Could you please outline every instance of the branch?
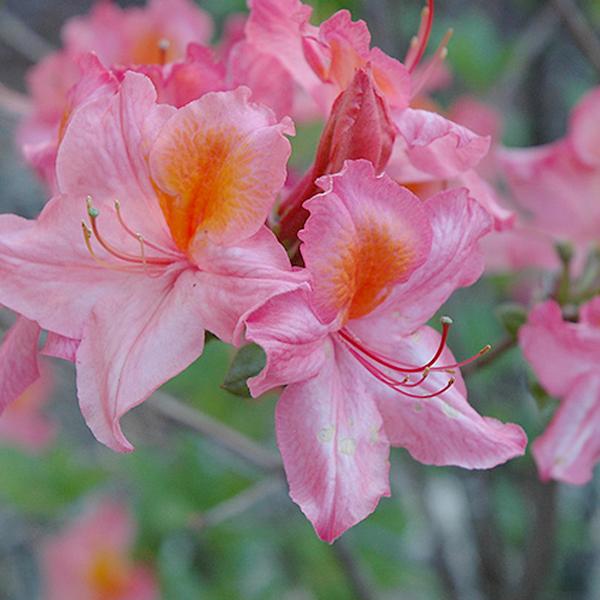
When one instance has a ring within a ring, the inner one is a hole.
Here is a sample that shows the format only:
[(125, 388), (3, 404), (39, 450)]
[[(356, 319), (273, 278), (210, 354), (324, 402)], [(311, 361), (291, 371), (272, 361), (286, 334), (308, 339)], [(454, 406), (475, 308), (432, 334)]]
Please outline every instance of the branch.
[(27, 96), (11, 89), (0, 83), (0, 110), (1, 110), (9, 115), (24, 116), (31, 112), (31, 102)]
[(588, 22), (585, 16), (577, 6), (573, 0), (551, 0), (556, 11), (561, 17), (565, 25), (570, 32), (577, 46), (591, 64), (600, 77), (600, 42), (594, 31)]
[(544, 5), (533, 17), (528, 25), (519, 35), (513, 47), (510, 59), (505, 68), (504, 73), (490, 91), (488, 95), (490, 101), (501, 111), (506, 111), (513, 105), (514, 99), (533, 63), (544, 50), (551, 40), (558, 26), (559, 20), (554, 9), (548, 5)]
[(355, 555), (350, 544), (345, 539), (339, 538), (332, 546), (332, 551), (345, 575), (349, 585), (354, 592), (355, 596), (358, 600), (376, 600), (378, 596), (375, 587)]
[(272, 494), (282, 490), (283, 477), (279, 476), (274, 476), (265, 479), (213, 507), (201, 514), (191, 517), (189, 524), (190, 528), (199, 531), (207, 528), (216, 526), (243, 513), (251, 508), (259, 502)]
[(215, 442), (219, 445), (244, 459), (260, 469), (271, 472), (282, 469), (282, 462), (278, 454), (269, 450), (237, 431), (196, 409), (189, 406), (170, 395), (159, 391), (154, 394), (146, 403), (151, 408), (162, 415), (175, 422), (198, 432)]
[(35, 64), (45, 56), (53, 51), (54, 47), (50, 44), (41, 36), (30, 28), (24, 21), (12, 14), (6, 8), (0, 9), (0, 39), (8, 46)]

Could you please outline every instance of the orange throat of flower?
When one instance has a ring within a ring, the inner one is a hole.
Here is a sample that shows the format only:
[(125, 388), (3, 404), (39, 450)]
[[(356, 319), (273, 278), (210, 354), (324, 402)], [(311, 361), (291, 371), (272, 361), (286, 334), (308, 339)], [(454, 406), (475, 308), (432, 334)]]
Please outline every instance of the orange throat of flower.
[(125, 594), (130, 583), (131, 569), (125, 558), (113, 550), (107, 549), (99, 549), (95, 553), (88, 570), (87, 575), (87, 580), (97, 600), (117, 600)]

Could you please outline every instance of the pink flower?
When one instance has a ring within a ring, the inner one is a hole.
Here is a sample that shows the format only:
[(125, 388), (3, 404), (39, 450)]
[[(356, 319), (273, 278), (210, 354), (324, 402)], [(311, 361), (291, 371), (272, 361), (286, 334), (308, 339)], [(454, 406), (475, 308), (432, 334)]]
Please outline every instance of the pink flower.
[(543, 146), (521, 149), (505, 149), (499, 155), (500, 163), (514, 198), (524, 214), (521, 221), (524, 232), (533, 231), (537, 238), (544, 239), (548, 249), (558, 240), (568, 240), (577, 248), (580, 262), (589, 246), (597, 241), (600, 228), (600, 160), (597, 149), (600, 142), (600, 86), (590, 91), (579, 103), (572, 112), (567, 135), (556, 142)]
[(128, 72), (117, 94), (105, 94), (79, 108), (72, 117), (57, 156), (57, 179), (60, 195), (51, 200), (35, 222), (8, 215), (0, 217), (0, 302), (62, 338), (54, 338), (49, 353), (76, 357), (78, 394), (84, 418), (98, 439), (116, 451), (132, 450), (119, 425), (120, 418), (167, 380), (184, 369), (201, 354), (206, 328), (225, 341), (237, 343), (241, 337), (237, 321), (272, 294), (294, 288), (304, 275), (292, 271), (284, 250), (263, 224), (285, 179), (290, 146), (283, 133), (292, 133), (289, 121), (278, 123), (269, 109), (248, 102), (249, 89), (208, 94), (180, 109), (156, 104), (154, 87), (144, 75)]
[(528, 322), (520, 331), (520, 345), (540, 382), (549, 393), (561, 399), (560, 405), (548, 428), (533, 444), (533, 452), (541, 478), (545, 480), (554, 479), (574, 484), (584, 484), (592, 478), (594, 466), (600, 459), (600, 296), (581, 306), (578, 323), (563, 320), (559, 305), (551, 300), (537, 306), (530, 315)]
[(56, 429), (54, 423), (43, 414), (42, 410), (50, 395), (53, 385), (53, 379), (51, 369), (46, 365), (42, 365), (41, 374), (16, 400), (12, 402), (0, 416), (0, 443), (19, 447), (35, 452), (44, 449), (55, 439)]
[(89, 507), (65, 529), (45, 541), (41, 557), (44, 580), (44, 598), (50, 600), (154, 600), (159, 598), (158, 584), (152, 571), (147, 567), (134, 562), (131, 556), (135, 535), (135, 525), (128, 509), (121, 503), (105, 497)]
[(418, 461), (439, 465), (458, 465), (469, 468), (489, 468), (523, 453), (526, 440), (521, 428), (479, 416), (466, 402), (466, 390), (456, 362), (446, 344), (450, 320), (444, 320), (442, 335), (424, 324), (456, 288), (474, 283), (484, 267), (476, 243), (492, 226), (487, 213), (468, 197), (465, 189), (442, 192), (424, 203), (384, 175), (377, 176), (368, 161), (349, 161), (341, 173), (320, 179), (324, 191), (304, 204), (311, 214), (300, 234), (302, 255), (310, 275), (310, 285), (272, 298), (246, 318), (247, 337), (263, 347), (268, 357), (264, 371), (248, 382), (254, 396), (274, 387), (287, 384), (276, 409), (276, 431), (293, 499), (299, 504), (321, 538), (330, 542), (374, 510), (381, 496), (388, 496), (389, 445), (405, 447)]
[[(27, 81), (33, 103), (33, 112), (21, 125), (18, 135), (18, 142), (22, 147), (26, 159), (53, 191), (56, 149), (72, 111), (84, 98), (73, 98), (72, 88), (84, 77), (91, 81), (87, 71), (99, 72), (84, 56), (91, 52), (95, 53), (98, 65), (115, 66), (162, 64), (185, 59), (188, 43), (206, 43), (211, 37), (212, 23), (208, 16), (189, 0), (151, 0), (146, 8), (122, 9), (110, 2), (99, 1), (88, 15), (71, 19), (65, 26), (62, 33), (64, 48), (46, 57), (28, 73)], [(170, 88), (182, 80), (180, 74), (168, 81)], [(197, 65), (197, 70), (208, 72), (206, 65)], [(154, 70), (163, 78), (162, 71), (156, 66)], [(208, 80), (202, 88), (207, 89)]]

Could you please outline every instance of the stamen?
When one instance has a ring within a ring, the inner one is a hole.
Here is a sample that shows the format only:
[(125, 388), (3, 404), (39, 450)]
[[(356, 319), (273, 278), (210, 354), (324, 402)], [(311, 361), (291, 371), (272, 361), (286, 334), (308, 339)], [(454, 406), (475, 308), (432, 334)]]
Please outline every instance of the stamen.
[(427, 0), (428, 4), (423, 9), (421, 15), (421, 20), (417, 36), (417, 42), (413, 44), (412, 41), (405, 60), (408, 71), (412, 73), (420, 61), (426, 49), (430, 37), (434, 14), (434, 0)]
[(425, 70), (413, 85), (411, 92), (411, 97), (414, 98), (421, 90), (433, 73), (441, 64), (446, 58), (448, 53), (447, 46), (453, 34), (453, 29), (448, 29), (430, 60)]
[(160, 64), (165, 65), (167, 58), (167, 53), (171, 45), (170, 41), (165, 38), (161, 38), (158, 43), (159, 54), (160, 60)]
[[(137, 241), (139, 240), (140, 233), (136, 232), (129, 227), (125, 221), (122, 215), (121, 208), (121, 204), (119, 200), (114, 200), (114, 206), (118, 221), (125, 231), (133, 238)], [(144, 244), (149, 247), (159, 252), (176, 256), (172, 251), (157, 245), (151, 242), (144, 239)]]
[[(426, 399), (435, 397), (447, 391), (455, 382), (455, 378), (451, 377), (443, 388), (429, 394), (423, 395), (415, 394), (405, 391), (404, 387), (415, 387), (413, 386), (405, 386), (402, 382), (390, 383), (395, 380), (390, 378), (381, 371), (367, 361), (355, 350), (349, 346), (347, 347), (350, 352), (360, 363), (364, 367), (376, 378), (393, 390), (405, 396), (416, 399)], [(422, 383), (423, 378), (419, 383)]]
[(488, 344), (482, 348), (475, 354), (469, 358), (459, 362), (449, 365), (434, 367), (430, 370), (439, 371), (449, 371), (453, 369), (459, 368), (468, 364), (478, 359), (485, 354), (491, 350), (491, 346), (492, 345)]
[(446, 316), (441, 318), (442, 332), (439, 346), (433, 357), (426, 363), (420, 366), (412, 366), (390, 361), (385, 357), (378, 353), (366, 347), (350, 333), (343, 329), (339, 332), (341, 337), (351, 344), (358, 350), (381, 365), (401, 373), (420, 373), (427, 368), (432, 366), (440, 357), (446, 344), (449, 331), (452, 324), (452, 319)]
[(82, 221), (81, 223), (84, 236), (84, 239), (87, 249), (94, 261), (104, 268), (115, 270), (129, 272), (134, 270), (129, 267), (125, 267), (112, 264), (98, 257), (95, 253), (91, 244), (92, 230), (88, 227), (86, 223)]

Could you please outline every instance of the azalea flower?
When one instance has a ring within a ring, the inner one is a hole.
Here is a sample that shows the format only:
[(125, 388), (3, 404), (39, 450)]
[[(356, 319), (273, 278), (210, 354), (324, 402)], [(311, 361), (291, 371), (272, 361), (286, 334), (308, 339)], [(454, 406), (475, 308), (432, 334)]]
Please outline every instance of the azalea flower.
[(462, 188), (438, 194), (424, 203), (384, 175), (376, 176), (372, 164), (362, 161), (348, 161), (341, 173), (318, 180), (324, 191), (304, 204), (311, 214), (300, 234), (302, 255), (310, 276), (309, 285), (273, 297), (246, 317), (247, 337), (262, 346), (267, 356), (266, 368), (248, 383), (254, 396), (276, 386), (287, 385), (276, 408), (276, 432), (293, 500), (299, 504), (321, 538), (330, 542), (373, 511), (381, 496), (389, 495), (389, 445), (405, 447), (418, 461), (439, 465), (457, 465), (469, 468), (490, 468), (524, 452), (526, 438), (521, 428), (478, 415), (467, 403), (465, 387), (458, 368), (467, 361), (456, 362), (446, 344), (451, 321), (443, 318), (442, 335), (424, 324), (456, 288), (474, 283), (484, 267), (476, 243), (491, 227), (490, 216)]
[(521, 347), (540, 382), (548, 392), (560, 399), (560, 405), (547, 429), (533, 444), (533, 452), (542, 480), (554, 479), (574, 484), (584, 484), (592, 479), (594, 466), (600, 459), (600, 296), (580, 306), (578, 323), (564, 320), (559, 304), (551, 300), (536, 306), (529, 316), (528, 323), (521, 328), (519, 338)]
[[(576, 250), (575, 268), (579, 268), (583, 263), (584, 256), (591, 246), (598, 243), (600, 226), (600, 155), (600, 86), (588, 92), (572, 111), (566, 136), (553, 143), (537, 147), (518, 149), (503, 149), (499, 154), (500, 165), (505, 176), (514, 200), (522, 210), (518, 230), (523, 243), (519, 245), (519, 239), (508, 239), (513, 254), (517, 254), (521, 259), (519, 266), (540, 266), (555, 267), (559, 264), (556, 256), (550, 258), (554, 244), (558, 241), (568, 240)], [(540, 249), (532, 253), (532, 243), (534, 239)]]
[(128, 72), (116, 94), (105, 94), (79, 108), (71, 118), (57, 156), (57, 183), (59, 191), (35, 222), (4, 214), (0, 218), (0, 302), (52, 333), (46, 352), (76, 359), (78, 394), (83, 415), (96, 437), (114, 450), (128, 451), (133, 448), (120, 430), (120, 417), (147, 397), (164, 382), (184, 369), (202, 353), (205, 329), (227, 342), (240, 343), (239, 318), (272, 294), (294, 288), (305, 276), (292, 271), (286, 253), (264, 224), (278, 191), (284, 183), (290, 146), (284, 134), (293, 132), (289, 119), (279, 123), (268, 108), (249, 103), (249, 89), (208, 94), (180, 109), (157, 104), (154, 86), (144, 75)]
[(83, 513), (63, 530), (48, 538), (44, 543), (41, 557), (43, 574), (44, 596), (47, 600), (154, 600), (159, 598), (158, 584), (151, 569), (133, 561), (131, 554), (135, 536), (135, 524), (127, 507), (120, 502), (107, 498), (102, 498), (86, 507)]

